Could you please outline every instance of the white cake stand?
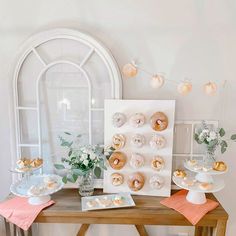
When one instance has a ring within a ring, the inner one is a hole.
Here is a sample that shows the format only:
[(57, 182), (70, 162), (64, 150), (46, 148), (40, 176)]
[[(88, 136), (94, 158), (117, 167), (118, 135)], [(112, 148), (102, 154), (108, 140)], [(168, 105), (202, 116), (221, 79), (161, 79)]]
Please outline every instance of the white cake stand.
[[(206, 198), (205, 193), (210, 193), (217, 192), (223, 189), (225, 185), (224, 181), (221, 179), (215, 178), (211, 176), (211, 183), (213, 183), (213, 188), (209, 190), (203, 190), (199, 188), (199, 184), (203, 181), (196, 180), (198, 181), (192, 186), (187, 186), (183, 184), (183, 178), (181, 178), (173, 176), (173, 180), (175, 184), (181, 188), (185, 189), (189, 191), (186, 197), (187, 201), (188, 201), (194, 204), (203, 204), (206, 202)], [(193, 179), (197, 179), (196, 178), (193, 173), (189, 172), (185, 172), (187, 173), (187, 178)], [(199, 174), (198, 172), (197, 176)]]
[[(13, 194), (17, 196), (29, 198), (28, 199), (29, 204), (34, 205), (38, 205), (43, 204), (47, 202), (51, 199), (50, 195), (60, 190), (64, 185), (64, 183), (62, 181), (60, 176), (56, 175), (50, 175), (45, 174), (41, 175), (34, 175), (30, 176), (29, 180), (27, 180), (27, 182), (23, 179), (11, 185), (10, 190)], [(29, 188), (34, 185), (38, 185), (42, 184), (45, 177), (49, 177), (54, 179), (57, 181), (58, 185), (56, 188), (52, 189), (47, 189), (40, 194), (35, 196), (29, 195), (28, 192)]]

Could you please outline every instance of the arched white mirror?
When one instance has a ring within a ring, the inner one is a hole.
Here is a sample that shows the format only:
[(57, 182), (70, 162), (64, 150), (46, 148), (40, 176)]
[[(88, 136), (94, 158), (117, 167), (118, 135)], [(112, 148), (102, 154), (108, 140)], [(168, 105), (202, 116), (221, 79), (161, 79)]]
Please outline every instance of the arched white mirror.
[(33, 36), (24, 44), (20, 51), (19, 60), (15, 69), (13, 86), (14, 90), (14, 108), (15, 122), (16, 150), (16, 159), (23, 157), (38, 156), (42, 156), (46, 164), (44, 170), (46, 172), (50, 172), (52, 168), (52, 162), (53, 158), (60, 158), (60, 147), (58, 141), (58, 135), (64, 132), (70, 132), (75, 135), (82, 134), (81, 142), (88, 144), (103, 144), (103, 101), (108, 98), (117, 99), (121, 99), (122, 87), (120, 73), (117, 65), (111, 53), (100, 43), (90, 36), (75, 30), (67, 29), (55, 29), (49, 31), (43, 32)]

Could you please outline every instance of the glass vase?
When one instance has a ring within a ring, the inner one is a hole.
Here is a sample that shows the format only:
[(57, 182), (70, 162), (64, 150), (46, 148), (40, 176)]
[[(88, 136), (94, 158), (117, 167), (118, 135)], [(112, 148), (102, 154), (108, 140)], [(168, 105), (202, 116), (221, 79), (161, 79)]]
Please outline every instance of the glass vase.
[(84, 197), (85, 196), (89, 196), (93, 195), (94, 191), (94, 179), (93, 170), (91, 170), (84, 172), (85, 173), (81, 176), (80, 181), (79, 190), (79, 194)]
[(208, 148), (207, 146), (206, 151), (206, 152), (203, 160), (205, 165), (208, 166), (212, 166), (212, 165), (216, 160), (216, 155), (215, 153), (216, 149), (214, 148)]

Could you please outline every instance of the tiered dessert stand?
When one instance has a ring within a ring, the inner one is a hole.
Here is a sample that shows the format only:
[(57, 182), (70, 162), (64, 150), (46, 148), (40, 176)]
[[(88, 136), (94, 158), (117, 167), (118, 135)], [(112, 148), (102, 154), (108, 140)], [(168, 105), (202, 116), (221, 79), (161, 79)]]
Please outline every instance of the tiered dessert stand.
[[(188, 186), (183, 182), (183, 178), (180, 178), (173, 176), (173, 180), (175, 184), (181, 188), (188, 190), (188, 193), (186, 197), (187, 201), (188, 201), (194, 204), (203, 204), (206, 202), (206, 198), (205, 193), (212, 193), (217, 192), (223, 189), (225, 185), (224, 180), (219, 178), (222, 174), (226, 173), (226, 171), (218, 171), (211, 169), (209, 169), (209, 166), (205, 166), (203, 161), (198, 161), (197, 165), (190, 166), (187, 161), (184, 162), (184, 167), (190, 171), (185, 172), (187, 173), (187, 174), (186, 178), (195, 182), (193, 186)], [(199, 187), (200, 182), (201, 183), (209, 183), (213, 185), (211, 189), (207, 190), (204, 190)]]
[[(10, 190), (14, 195), (28, 198), (28, 200), (29, 204), (34, 205), (38, 205), (43, 204), (47, 202), (51, 199), (50, 195), (58, 191), (63, 188), (64, 185), (60, 176), (51, 174), (50, 175), (42, 174), (33, 174), (33, 172), (43, 167), (41, 166), (40, 166), (36, 168), (31, 168), (27, 171), (22, 171), (15, 168), (15, 170), (11, 170), (11, 172), (20, 174), (24, 175), (22, 179), (14, 183), (10, 186)], [(38, 186), (43, 184), (45, 178), (50, 178), (54, 179), (57, 183), (56, 187), (52, 189), (46, 189), (38, 194), (36, 195), (31, 195), (29, 194), (29, 190), (31, 186)]]

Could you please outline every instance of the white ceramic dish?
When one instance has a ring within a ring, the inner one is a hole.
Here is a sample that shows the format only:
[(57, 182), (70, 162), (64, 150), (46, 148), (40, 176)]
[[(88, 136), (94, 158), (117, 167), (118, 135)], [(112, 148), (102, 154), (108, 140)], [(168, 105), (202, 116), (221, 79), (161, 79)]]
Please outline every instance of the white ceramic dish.
[[(47, 202), (51, 199), (50, 195), (58, 191), (63, 188), (64, 184), (60, 176), (51, 174), (52, 175), (45, 174), (41, 175), (34, 175), (30, 176), (28, 180), (23, 179), (15, 183), (10, 186), (10, 190), (14, 195), (22, 197), (26, 197), (29, 198), (29, 203), (33, 205), (37, 205), (42, 204)], [(35, 185), (39, 185), (43, 183), (45, 177), (49, 177), (55, 179), (58, 184), (56, 188), (50, 189), (45, 189), (44, 191), (37, 195), (32, 196), (28, 194), (28, 191), (31, 186)]]
[[(97, 210), (111, 209), (120, 208), (124, 208), (136, 206), (133, 200), (131, 195), (128, 193), (119, 193), (117, 194), (99, 195), (95, 196), (83, 197), (81, 199), (82, 211)], [(120, 198), (122, 198), (123, 202), (124, 203), (120, 205), (116, 205), (112, 202), (109, 206), (105, 207), (99, 204), (99, 200), (103, 200), (104, 199), (112, 201), (117, 197)], [(95, 206), (91, 207), (89, 207), (87, 203), (91, 201), (93, 201), (97, 204)]]

